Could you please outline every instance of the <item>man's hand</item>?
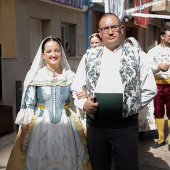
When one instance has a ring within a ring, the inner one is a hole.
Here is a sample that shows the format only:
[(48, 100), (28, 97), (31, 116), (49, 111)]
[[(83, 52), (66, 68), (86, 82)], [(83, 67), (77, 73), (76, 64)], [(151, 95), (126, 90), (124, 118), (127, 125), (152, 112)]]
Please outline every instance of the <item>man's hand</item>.
[(96, 113), (98, 109), (98, 105), (100, 105), (96, 102), (95, 104), (94, 101), (95, 96), (90, 96), (92, 97), (89, 97), (87, 101), (85, 103), (83, 107), (83, 108), (87, 113), (92, 114)]
[(158, 66), (158, 69), (164, 72), (166, 72), (169, 68), (170, 64), (162, 63), (161, 62)]

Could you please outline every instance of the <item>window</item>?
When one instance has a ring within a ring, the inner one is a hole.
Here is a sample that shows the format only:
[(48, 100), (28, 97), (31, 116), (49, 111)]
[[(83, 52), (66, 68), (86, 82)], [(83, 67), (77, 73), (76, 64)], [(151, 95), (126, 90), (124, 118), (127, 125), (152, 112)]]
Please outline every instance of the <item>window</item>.
[(0, 102), (2, 99), (2, 78), (1, 65), (1, 43), (0, 45)]
[(67, 57), (71, 57), (76, 56), (76, 25), (74, 24), (62, 23), (61, 26), (61, 36), (62, 34), (61, 41), (62, 45), (65, 51)]

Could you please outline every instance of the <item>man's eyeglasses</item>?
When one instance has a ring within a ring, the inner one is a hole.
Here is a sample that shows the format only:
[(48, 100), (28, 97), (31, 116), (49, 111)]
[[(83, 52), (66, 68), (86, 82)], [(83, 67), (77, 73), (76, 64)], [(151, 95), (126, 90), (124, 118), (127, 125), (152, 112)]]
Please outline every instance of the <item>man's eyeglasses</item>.
[(164, 37), (169, 38), (170, 38), (170, 35), (164, 35)]
[(102, 32), (102, 33), (106, 34), (109, 33), (110, 28), (113, 32), (115, 32), (119, 31), (120, 27), (120, 25), (113, 25), (111, 26), (99, 28)]

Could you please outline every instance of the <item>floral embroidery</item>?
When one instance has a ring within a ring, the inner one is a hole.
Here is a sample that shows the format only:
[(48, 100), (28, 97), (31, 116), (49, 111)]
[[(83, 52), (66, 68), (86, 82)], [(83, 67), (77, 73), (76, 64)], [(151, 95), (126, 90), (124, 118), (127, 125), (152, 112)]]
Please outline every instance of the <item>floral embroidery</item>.
[[(139, 51), (134, 51), (134, 49), (133, 48), (129, 48), (125, 46), (122, 50), (122, 59), (120, 63), (120, 70), (119, 70), (122, 81), (123, 87), (124, 87), (123, 102), (123, 110), (122, 117), (127, 117), (131, 115), (136, 114), (138, 109), (140, 105), (140, 64)], [(86, 66), (85, 65), (86, 75), (86, 81), (87, 89), (89, 96), (94, 94), (94, 92), (98, 79), (100, 75), (101, 58), (103, 53), (104, 47), (99, 47), (101, 48), (92, 49), (91, 51), (91, 49), (87, 51), (87, 56), (85, 60)]]

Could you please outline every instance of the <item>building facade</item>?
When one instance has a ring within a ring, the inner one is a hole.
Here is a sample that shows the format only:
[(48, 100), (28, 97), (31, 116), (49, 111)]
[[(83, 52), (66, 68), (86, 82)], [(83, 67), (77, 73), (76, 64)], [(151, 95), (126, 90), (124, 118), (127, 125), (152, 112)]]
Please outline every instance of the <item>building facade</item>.
[[(60, 38), (62, 44), (65, 49), (68, 49), (67, 54), (69, 63), (73, 71), (77, 69), (79, 62), (87, 48), (89, 48), (89, 42), (88, 37), (93, 33), (98, 32), (98, 23), (99, 19), (104, 13), (104, 0), (83, 0), (83, 4), (82, 8), (79, 8), (64, 4), (58, 3), (51, 0), (0, 0), (0, 81), (0, 101), (9, 105), (16, 106), (16, 82), (23, 82), (26, 74), (29, 69), (40, 43), (46, 36), (52, 36)], [(122, 40), (122, 42), (128, 37), (132, 36), (136, 38), (145, 52), (153, 46), (158, 44), (160, 40), (158, 34), (160, 28), (166, 25), (169, 25), (169, 20), (154, 18), (150, 18), (148, 28), (144, 28), (134, 24), (134, 17), (128, 16), (128, 22), (124, 18), (123, 22), (124, 26), (124, 34)], [(150, 13), (163, 15), (162, 14), (170, 15), (170, 2), (166, 1), (164, 3), (150, 7)], [(135, 5), (135, 0), (125, 0), (125, 9), (133, 8)]]
[[(138, 25), (135, 25), (134, 21), (134, 17), (125, 15), (124, 19), (123, 19), (122, 23), (124, 26), (124, 33), (123, 37), (122, 42), (127, 38), (131, 36), (135, 37), (137, 39), (141, 46), (144, 51), (146, 52), (152, 47), (156, 45), (160, 42), (159, 35), (158, 35), (160, 28), (166, 26), (170, 26), (170, 20), (169, 20), (162, 18), (149, 18), (149, 23), (147, 28), (142, 27)], [(165, 15), (169, 15), (170, 13), (170, 2), (166, 0), (165, 1), (159, 4), (155, 5), (151, 5), (149, 8), (149, 14)], [(138, 1), (138, 3), (142, 5), (143, 4), (150, 3), (154, 2), (154, 0), (125, 0), (124, 2), (125, 10), (130, 9), (135, 7), (135, 3)], [(94, 12), (95, 8), (92, 13), (92, 31), (97, 30), (98, 26), (97, 24), (96, 26), (96, 21), (98, 21), (98, 15), (96, 18), (96, 14), (95, 10)], [(103, 6), (105, 5), (105, 0), (90, 0), (90, 3), (95, 4), (97, 4)], [(125, 18), (128, 18), (128, 20), (125, 20)], [(103, 12), (104, 14), (104, 10), (103, 8)], [(140, 11), (141, 13), (144, 11)], [(93, 5), (92, 5), (90, 6), (95, 6)]]
[(1, 73), (1, 97), (0, 102), (1, 100), (5, 104), (13, 105), (15, 108), (16, 98), (16, 82), (19, 81), (23, 82), (26, 74), (29, 69), (32, 62), (36, 53), (40, 43), (44, 38), (48, 36), (52, 36), (60, 38), (62, 44), (64, 48), (68, 48), (67, 55), (74, 60), (69, 61), (73, 70), (75, 70), (78, 65), (79, 61), (82, 56), (84, 52), (84, 16), (87, 8), (84, 4), (82, 8), (78, 8), (71, 6), (50, 1), (51, 0), (0, 0), (0, 35)]

